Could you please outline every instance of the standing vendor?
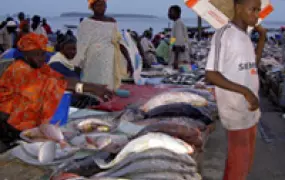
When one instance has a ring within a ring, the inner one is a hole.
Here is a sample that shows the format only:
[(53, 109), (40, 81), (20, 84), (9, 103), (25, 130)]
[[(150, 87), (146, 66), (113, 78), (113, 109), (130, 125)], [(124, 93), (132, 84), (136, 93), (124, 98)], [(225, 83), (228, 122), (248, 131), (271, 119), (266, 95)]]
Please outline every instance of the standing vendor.
[(83, 83), (73, 79), (67, 79), (53, 70), (47, 65), (45, 63), (45, 53), (48, 41), (45, 36), (32, 33), (23, 36), (18, 42), (18, 48), (23, 54), (24, 58), (16, 60), (7, 68), (0, 78), (0, 123), (1, 129), (0, 134), (1, 142), (9, 147), (13, 142), (19, 138), (19, 134), (21, 131), (36, 127), (44, 123), (48, 123), (53, 116), (61, 100), (65, 91), (71, 91), (75, 93), (81, 94), (85, 92), (91, 93), (107, 101), (112, 98), (112, 92), (105, 88), (105, 86), (88, 83)]
[(227, 131), (228, 151), (225, 171), (223, 180), (246, 180), (252, 166), (254, 158), (257, 129), (257, 125), (260, 118), (259, 101), (258, 97), (259, 87), (259, 79), (257, 70), (262, 54), (266, 38), (266, 30), (260, 26), (256, 27), (259, 37), (256, 50), (247, 32), (249, 26), (256, 26), (261, 8), (261, 0), (234, 0), (234, 5), (235, 15), (232, 21), (217, 31), (213, 38), (206, 68), (206, 76), (207, 80), (216, 86), (215, 92), (221, 121)]
[(174, 69), (178, 69), (180, 64), (190, 63), (190, 60), (189, 41), (187, 28), (181, 19), (181, 9), (178, 5), (174, 5), (169, 8), (169, 10), (168, 15), (170, 20), (174, 21), (173, 28), (172, 28), (170, 44), (172, 45), (171, 48), (170, 64), (172, 64)]
[[(82, 80), (86, 82), (90, 82), (98, 84), (102, 84), (107, 85), (109, 89), (115, 90), (120, 87), (122, 78), (126, 77), (128, 76), (127, 71), (131, 74), (133, 74), (133, 71), (130, 57), (127, 49), (121, 44), (121, 35), (118, 30), (116, 21), (114, 18), (106, 16), (107, 4), (105, 0), (88, 0), (89, 7), (93, 12), (92, 16), (83, 20), (80, 24), (78, 31), (77, 52), (75, 59), (74, 64), (82, 69), (83, 76)], [(127, 62), (122, 61), (121, 54), (123, 54)], [(122, 65), (126, 63), (126, 67)]]

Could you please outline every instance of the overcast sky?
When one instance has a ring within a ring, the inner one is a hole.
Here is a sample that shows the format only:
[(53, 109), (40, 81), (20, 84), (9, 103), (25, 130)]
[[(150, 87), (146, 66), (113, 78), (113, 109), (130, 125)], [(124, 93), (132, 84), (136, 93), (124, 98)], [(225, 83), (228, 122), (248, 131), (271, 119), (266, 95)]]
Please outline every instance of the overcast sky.
[[(87, 0), (0, 0), (0, 14), (2, 15), (13, 14), (22, 11), (32, 15), (37, 14), (45, 16), (57, 16), (63, 12), (77, 11), (82, 12), (88, 12), (87, 4)], [(166, 17), (168, 7), (171, 5), (176, 4), (183, 6), (183, 17), (188, 18), (195, 17), (194, 13), (184, 5), (184, 0), (108, 0), (108, 13), (132, 13), (143, 14), (156, 15), (162, 17)], [(284, 11), (285, 5), (285, 0), (271, 0), (271, 1), (275, 8), (275, 10), (270, 16), (267, 20), (285, 21), (285, 15)]]

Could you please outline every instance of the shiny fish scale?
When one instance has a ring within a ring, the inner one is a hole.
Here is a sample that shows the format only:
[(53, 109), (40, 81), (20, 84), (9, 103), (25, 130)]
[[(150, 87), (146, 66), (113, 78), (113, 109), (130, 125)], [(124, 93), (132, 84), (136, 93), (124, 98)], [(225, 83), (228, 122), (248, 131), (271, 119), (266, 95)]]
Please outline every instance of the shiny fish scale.
[(111, 169), (105, 172), (98, 174), (103, 176), (103, 175), (108, 173), (112, 173), (126, 166), (135, 161), (141, 160), (152, 159), (156, 158), (159, 159), (168, 159), (171, 161), (175, 161), (179, 162), (184, 163), (190, 166), (196, 166), (196, 162), (193, 160), (191, 156), (182, 154), (177, 154), (165, 149), (159, 148), (155, 149), (153, 149), (147, 150), (143, 152), (139, 153), (134, 153), (130, 154), (122, 161)]
[(148, 159), (146, 160), (142, 160), (134, 162), (127, 166), (113, 173), (104, 175), (107, 177), (124, 177), (130, 174), (139, 173), (159, 172), (164, 171), (170, 172), (185, 173), (191, 173), (194, 175), (196, 171), (196, 167), (194, 166), (188, 166), (182, 163), (176, 162), (171, 162), (167, 160), (153, 159)]
[(179, 173), (171, 172), (173, 173), (165, 172), (159, 172), (155, 173), (146, 173), (136, 174), (132, 174), (126, 177), (133, 180), (153, 179), (156, 180), (160, 179), (163, 180), (200, 180), (190, 174), (184, 173)]
[(193, 151), (192, 147), (181, 140), (177, 139), (174, 138), (168, 135), (161, 133), (149, 133), (136, 139), (135, 139), (127, 144), (122, 151), (118, 154), (114, 160), (107, 164), (106, 163), (98, 162), (98, 165), (103, 169), (107, 169), (112, 167), (120, 162), (128, 156), (128, 154), (135, 152), (139, 153), (144, 151), (148, 149), (160, 148), (164, 148), (172, 151), (178, 154), (188, 154), (189, 152), (193, 152)]
[(148, 125), (154, 124), (160, 122), (171, 122), (181, 124), (187, 126), (194, 127), (192, 128), (197, 128), (201, 130), (205, 130), (206, 129), (206, 125), (205, 124), (201, 122), (188, 117), (164, 117), (162, 118), (155, 118), (147, 119), (139, 121), (141, 123)]
[(147, 102), (142, 108), (144, 111), (148, 111), (162, 105), (165, 105), (171, 103), (177, 103), (181, 102), (188, 103), (193, 105), (202, 106), (207, 105), (207, 100), (204, 98), (198, 95), (192, 93), (186, 92), (170, 92), (168, 93), (164, 93), (157, 96), (156, 96)]
[(93, 124), (92, 123), (100, 125), (112, 126), (112, 124), (106, 121), (100, 120), (102, 119), (90, 118), (92, 119), (78, 120), (78, 122), (77, 126), (80, 128), (86, 124), (91, 124), (89, 123)]

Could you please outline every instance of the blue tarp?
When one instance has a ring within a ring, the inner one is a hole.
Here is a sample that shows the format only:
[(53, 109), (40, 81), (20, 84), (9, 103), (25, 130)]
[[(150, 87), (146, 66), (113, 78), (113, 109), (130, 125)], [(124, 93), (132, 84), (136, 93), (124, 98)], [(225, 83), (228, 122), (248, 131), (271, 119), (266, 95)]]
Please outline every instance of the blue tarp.
[(50, 122), (50, 124), (60, 124), (58, 125), (63, 126), (67, 124), (68, 120), (69, 108), (70, 108), (71, 98), (72, 97), (71, 93), (67, 92), (63, 95), (63, 96), (59, 105), (55, 113)]

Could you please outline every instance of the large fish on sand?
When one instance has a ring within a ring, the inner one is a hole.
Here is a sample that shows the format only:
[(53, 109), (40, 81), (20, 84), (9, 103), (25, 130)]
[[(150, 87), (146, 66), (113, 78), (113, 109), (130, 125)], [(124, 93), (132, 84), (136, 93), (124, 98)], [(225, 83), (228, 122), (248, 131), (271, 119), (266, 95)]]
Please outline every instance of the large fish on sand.
[(202, 89), (186, 88), (173, 88), (175, 89), (171, 89), (170, 91), (175, 92), (189, 92), (195, 94), (196, 94), (203, 97), (209, 101), (214, 102), (215, 100), (215, 98), (212, 93), (207, 90)]
[(95, 118), (90, 118), (86, 119), (79, 120), (75, 123), (74, 124), (75, 128), (80, 131), (84, 133), (97, 132), (110, 132), (115, 129), (114, 124), (113, 124), (110, 122)]
[(131, 122), (140, 120), (145, 118), (145, 115), (143, 111), (136, 107), (131, 107), (133, 108), (128, 108), (124, 110), (118, 118), (121, 121), (126, 121)]
[(55, 168), (55, 169), (51, 175), (51, 177), (56, 177), (60, 175), (60, 174), (69, 173), (77, 174), (77, 175), (85, 177), (90, 177), (93, 175), (102, 171), (97, 164), (95, 160), (96, 159), (99, 157), (104, 159), (108, 159), (110, 156), (110, 154), (105, 152), (99, 152), (94, 155), (86, 157), (82, 159), (70, 159), (67, 161), (66, 161)]
[(42, 163), (46, 164), (49, 163), (53, 162), (56, 156), (56, 143), (51, 141), (52, 142), (44, 142), (41, 146), (39, 150), (38, 157), (39, 162)]
[(175, 161), (179, 162), (184, 163), (190, 166), (196, 166), (196, 162), (192, 159), (192, 157), (186, 154), (177, 154), (173, 152), (166, 149), (161, 148), (157, 148), (155, 149), (151, 149), (144, 151), (140, 153), (132, 153), (128, 155), (125, 159), (115, 166), (113, 167), (109, 170), (98, 174), (98, 176), (106, 176), (106, 174), (112, 173), (132, 163), (132, 162), (147, 159), (167, 159), (171, 161)]
[(207, 125), (213, 123), (212, 119), (211, 119), (200, 111), (199, 108), (200, 107), (195, 107), (190, 104), (186, 103), (172, 103), (170, 104), (162, 105), (158, 107), (154, 108), (147, 112), (146, 113), (146, 118), (165, 117), (180, 117), (178, 116), (188, 117), (204, 123)]
[(118, 153), (129, 141), (128, 137), (124, 135), (117, 135), (105, 134), (107, 135), (89, 136), (87, 134), (86, 138), (87, 146), (89, 146), (91, 148), (107, 152), (114, 153)]
[(194, 106), (206, 106), (208, 102), (206, 99), (198, 95), (192, 93), (186, 92), (167, 92), (156, 96), (151, 99), (140, 108), (145, 112), (147, 112), (150, 110), (160, 106), (163, 105), (175, 103), (186, 103), (190, 104)]
[(65, 138), (61, 130), (58, 126), (47, 124), (41, 124), (39, 128), (40, 130), (44, 135), (47, 139), (54, 141), (58, 143), (63, 147), (65, 147), (67, 144), (65, 140)]
[(66, 144), (65, 139), (65, 138), (62, 131), (58, 126), (49, 124), (43, 124), (38, 127), (24, 131), (20, 134), (20, 137), (26, 141), (31, 142), (41, 142), (50, 141), (54, 141), (63, 145)]
[(148, 126), (154, 124), (161, 122), (169, 123), (173, 123), (183, 125), (187, 127), (190, 127), (199, 129), (200, 131), (204, 131), (208, 128), (207, 127), (204, 123), (201, 122), (188, 117), (160, 117), (156, 118), (146, 119), (135, 122), (134, 123), (138, 125)]
[(100, 168), (104, 169), (108, 169), (112, 167), (120, 162), (124, 159), (131, 153), (135, 152), (137, 153), (142, 152), (148, 149), (161, 148), (167, 149), (178, 154), (192, 154), (194, 151), (192, 147), (188, 144), (180, 139), (176, 139), (168, 135), (160, 133), (150, 133), (146, 135), (145, 135), (133, 140), (126, 145), (122, 151), (118, 154), (114, 160), (109, 163), (103, 163), (98, 161), (98, 164)]
[[(15, 156), (21, 159), (22, 159), (23, 153), (27, 156), (33, 159), (37, 159), (40, 163), (42, 165), (46, 165), (52, 163), (70, 158), (75, 155), (75, 153), (80, 149), (76, 147), (65, 147), (64, 149), (59, 147), (59, 144), (57, 144), (53, 141), (46, 141), (46, 142), (26, 143), (21, 142), (20, 146), (15, 148), (14, 155)], [(20, 149), (21, 151), (18, 150)]]
[(125, 177), (130, 174), (157, 172), (166, 172), (185, 173), (194, 174), (197, 172), (197, 168), (194, 166), (190, 166), (186, 164), (182, 163), (178, 161), (172, 161), (169, 159), (160, 159), (154, 158), (152, 159), (144, 159), (135, 161), (119, 170), (118, 171), (106, 174), (104, 177)]
[(21, 133), (20, 136), (23, 140), (30, 142), (41, 142), (49, 140), (45, 137), (45, 136), (40, 130), (39, 128), (35, 128), (27, 130), (26, 130)]
[(139, 133), (138, 133), (137, 137), (144, 135), (150, 132), (155, 132), (164, 133), (177, 138), (181, 139), (187, 143), (196, 147), (197, 148), (201, 148), (203, 144), (201, 133), (198, 129), (194, 128), (187, 126), (189, 127), (180, 124), (167, 122), (158, 122), (160, 123), (153, 124), (145, 128)]

